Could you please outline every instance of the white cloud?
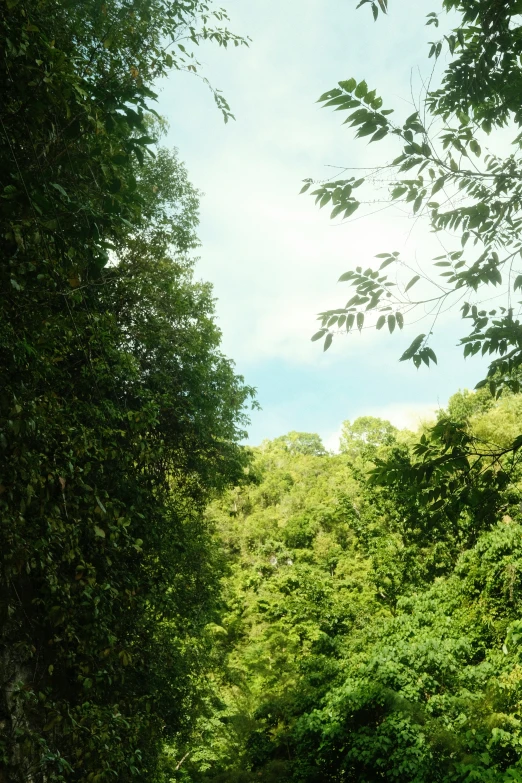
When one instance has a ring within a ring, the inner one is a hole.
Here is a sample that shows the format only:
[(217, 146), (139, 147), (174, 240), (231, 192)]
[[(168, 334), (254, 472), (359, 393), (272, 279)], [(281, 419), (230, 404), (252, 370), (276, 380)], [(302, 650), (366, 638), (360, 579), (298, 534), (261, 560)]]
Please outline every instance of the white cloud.
[(323, 443), (325, 447), (328, 451), (333, 451), (334, 453), (338, 453), (340, 444), (340, 439), (342, 431), (342, 427), (339, 427), (336, 431), (330, 434), (323, 438)]
[[(297, 196), (303, 177), (339, 177), (338, 170), (325, 168), (325, 163), (354, 166), (374, 165), (397, 153), (391, 144), (370, 145), (353, 140), (353, 131), (340, 127), (341, 115), (317, 107), (317, 95), (351, 74), (371, 79), (372, 70), (378, 72), (379, 91), (400, 91), (409, 103), (409, 66), (424, 53), (415, 28), (424, 24), (423, 7), (419, 7), (412, 23), (412, 13), (394, 9), (393, 36), (390, 40), (390, 20), (382, 18), (374, 27), (369, 15), (346, 6), (345, 0), (331, 0), (327, 10), (321, 0), (253, 1), (247, 5), (231, 0), (228, 5), (234, 26), (253, 35), (251, 49), (228, 52), (206, 51), (213, 81), (223, 82), (238, 121), (223, 127), (206, 91), (192, 80), (171, 82), (164, 90), (159, 110), (170, 115), (173, 143), (188, 132), (191, 138), (180, 145), (196, 184), (203, 189), (201, 233), (203, 243), (200, 275), (214, 282), (225, 350), (240, 361), (270, 356), (303, 363), (314, 361), (318, 351), (308, 345), (318, 310), (343, 305), (349, 289), (335, 286), (337, 277), (357, 262), (367, 267), (379, 251), (414, 249), (409, 234), (413, 225), (398, 212), (383, 212), (343, 225), (329, 223), (328, 211), (318, 211), (309, 196)], [(403, 58), (395, 58), (397, 42), (408, 40), (411, 59), (405, 72)], [(428, 232), (416, 227), (425, 253), (434, 243)], [(172, 108), (187, 102), (191, 110), (177, 117)]]
[(425, 403), (421, 404), (415, 403), (398, 403), (374, 408), (366, 414), (390, 421), (393, 425), (399, 429), (409, 429), (415, 432), (423, 423), (432, 422), (436, 419), (436, 413), (441, 408), (440, 404), (434, 403)]

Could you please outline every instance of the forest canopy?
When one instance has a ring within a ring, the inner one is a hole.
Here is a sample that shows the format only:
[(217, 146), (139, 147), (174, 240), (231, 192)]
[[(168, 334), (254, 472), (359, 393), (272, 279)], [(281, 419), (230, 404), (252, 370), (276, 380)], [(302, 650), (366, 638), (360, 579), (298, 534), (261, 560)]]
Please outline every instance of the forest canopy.
[[(425, 93), (422, 108), (399, 123), (367, 82), (348, 78), (319, 99), (344, 113), (359, 137), (398, 142), (390, 199), (427, 218), (436, 232), (450, 229), (457, 246), (434, 264), (442, 273), (434, 310), (467, 296), (460, 305), (471, 330), (462, 340), (465, 356), (481, 352), (491, 357), (488, 376), (475, 392), (460, 391), (415, 433), (369, 414), (343, 422), (338, 453), (329, 452), (318, 433), (292, 430), (251, 449), (244, 444), (255, 393), (222, 351), (212, 286), (196, 277), (200, 199), (177, 150), (165, 146), (166, 121), (154, 110), (159, 81), (176, 70), (202, 75), (225, 122), (234, 117), (225, 98), (201, 70), (196, 52), (201, 43), (243, 47), (248, 41), (229, 29), (226, 12), (204, 0), (1, 0), (2, 75), (0, 91), (0, 783), (324, 783), (522, 783), (522, 468), (521, 326), (518, 320), (520, 200), (520, 4), (494, 0), (443, 0), (442, 11), (454, 11), (460, 22), (432, 45), (428, 57), (449, 56), (438, 87)], [(379, 255), (379, 270), (357, 267), (341, 277), (356, 290), (346, 307), (321, 314), (320, 338), (328, 349), (335, 331), (361, 328), (374, 314), (376, 328), (402, 329), (410, 312), (428, 302), (409, 293), (422, 277), (415, 275), (395, 294), (385, 268), (404, 264), (395, 250)], [(361, 204), (353, 192), (367, 185), (364, 178), (318, 184), (315, 201), (347, 219)], [(484, 137), (514, 127), (514, 153), (483, 155)], [(436, 361), (428, 333), (419, 335), (402, 356), (418, 366)], [(483, 311), (473, 297), (489, 286), (504, 286), (507, 305)], [(389, 10), (387, 0), (362, 0), (376, 20)], [(426, 22), (437, 31), (444, 17), (433, 11)]]
[[(437, 514), (426, 507), (422, 488), (375, 471), (376, 466), (414, 465), (419, 442), (432, 439), (428, 424), (418, 433), (399, 431), (380, 419), (366, 417), (344, 424), (344, 446), (338, 456), (293, 448), (296, 439), (306, 443), (318, 436), (297, 432), (262, 444), (255, 452), (250, 483), (229, 491), (207, 511), (218, 530), (227, 564), (223, 580), (225, 605), (220, 625), (212, 627), (217, 653), (210, 683), (212, 690), (191, 742), (170, 748), (163, 763), (174, 781), (212, 783), (352, 781), (356, 783), (381, 780), (414, 783), (522, 780), (520, 741), (521, 673), (520, 661), (521, 467), (505, 457), (506, 483), (497, 491), (470, 473), (458, 509), (452, 506)], [(468, 433), (485, 443), (511, 436), (521, 427), (522, 403), (516, 394), (496, 401), (488, 393), (456, 393), (439, 419), (456, 414)]]

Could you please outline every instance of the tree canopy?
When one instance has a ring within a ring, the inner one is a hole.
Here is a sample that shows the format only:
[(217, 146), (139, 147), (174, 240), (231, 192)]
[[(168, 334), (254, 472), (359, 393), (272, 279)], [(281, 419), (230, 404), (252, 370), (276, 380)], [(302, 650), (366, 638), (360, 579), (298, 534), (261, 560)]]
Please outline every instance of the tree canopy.
[[(365, 417), (344, 427), (356, 433), (379, 430), (385, 434), (371, 453), (318, 455), (281, 449), (281, 437), (256, 449), (251, 481), (214, 502), (208, 512), (220, 532), (227, 564), (223, 580), (225, 604), (220, 625), (212, 629), (219, 654), (209, 682), (214, 692), (201, 716), (196, 733), (186, 743), (170, 747), (164, 763), (172, 780), (185, 782), (284, 783), (395, 781), (402, 783), (461, 783), (475, 781), (521, 781), (520, 724), (520, 467), (503, 458), (508, 479), (501, 488), (472, 478), (457, 503), (434, 512), (426, 507), (424, 492), (416, 482), (400, 482), (376, 467), (415, 464), (419, 445), (437, 441), (429, 429), (416, 434), (396, 431), (389, 423)], [(484, 391), (454, 395), (448, 409), (461, 411), (461, 423), (473, 438), (500, 437), (512, 412), (512, 428), (520, 429), (522, 410), (516, 394), (497, 400)], [(430, 488), (437, 487), (440, 479), (434, 473)], [(442, 422), (450, 410), (439, 412)]]

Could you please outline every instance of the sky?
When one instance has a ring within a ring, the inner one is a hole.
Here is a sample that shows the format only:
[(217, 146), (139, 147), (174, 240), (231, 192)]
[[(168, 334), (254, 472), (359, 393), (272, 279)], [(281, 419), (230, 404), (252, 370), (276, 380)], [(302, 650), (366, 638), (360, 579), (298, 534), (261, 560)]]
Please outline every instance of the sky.
[(173, 73), (160, 87), (158, 111), (168, 119), (169, 129), (165, 144), (177, 147), (195, 186), (201, 191), (200, 255), (195, 276), (213, 282), (217, 315), (223, 338), (223, 349), (249, 384), (256, 387), (261, 410), (252, 412), (249, 440), (254, 445), (292, 430), (319, 433), (328, 447), (335, 450), (342, 422), (366, 414), (390, 419), (396, 426), (415, 428), (460, 388), (472, 388), (483, 375), (484, 364), (479, 358), (465, 360), (456, 344), (463, 331), (458, 310), (442, 315), (431, 344), (440, 359), (438, 367), (415, 369), (411, 363), (397, 361), (416, 334), (430, 330), (431, 322), (406, 325), (403, 333), (368, 330), (335, 339), (328, 353), (311, 340), (319, 310), (343, 306), (349, 297), (347, 285), (336, 282), (342, 273), (358, 265), (369, 266), (378, 252), (397, 250), (414, 267), (444, 251), (423, 220), (414, 221), (398, 210), (384, 210), (378, 200), (345, 223), (329, 220), (329, 212), (315, 208), (313, 198), (299, 194), (303, 178), (326, 179), (339, 177), (343, 167), (356, 168), (383, 163), (400, 153), (391, 142), (369, 145), (342, 125), (343, 115), (317, 105), (317, 97), (345, 78), (365, 79), (401, 117), (412, 113), (425, 81), (430, 78), (432, 61), (427, 60), (428, 42), (439, 34), (425, 24), (425, 15), (433, 9), (429, 1), (391, 0), (389, 15), (374, 23), (368, 6), (355, 11), (355, 0), (226, 0), (231, 29), (252, 39), (250, 46), (224, 50), (208, 45), (197, 53), (206, 76), (226, 97), (237, 120), (225, 125), (205, 82), (187, 73)]

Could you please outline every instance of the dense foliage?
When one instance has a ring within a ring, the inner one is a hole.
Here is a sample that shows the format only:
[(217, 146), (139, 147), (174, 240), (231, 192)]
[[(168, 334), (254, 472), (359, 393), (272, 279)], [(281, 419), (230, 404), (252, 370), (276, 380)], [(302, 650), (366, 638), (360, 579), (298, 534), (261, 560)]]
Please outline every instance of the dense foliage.
[(392, 781), (415, 783), (522, 780), (520, 618), (522, 603), (522, 471), (509, 455), (499, 468), (507, 477), (499, 486), (463, 471), (457, 478), (459, 503), (434, 509), (419, 483), (405, 481), (406, 472), (427, 459), (418, 451), (421, 443), (437, 448), (440, 423), (450, 419), (481, 444), (510, 440), (522, 423), (522, 400), (512, 395), (497, 402), (485, 391), (455, 395), (435, 426), (414, 435), (371, 417), (345, 423), (340, 455), (326, 454), (317, 436), (295, 432), (262, 445), (256, 453), (247, 484), (229, 492), (208, 511), (220, 531), (229, 568), (224, 577), (223, 620), (210, 628), (216, 643), (213, 690), (191, 741), (171, 748), (164, 763), (170, 780), (201, 783), (271, 781), (298, 783)]
[[(479, 353), (491, 357), (486, 378), (479, 382), (480, 394), (459, 394), (433, 426), (402, 448), (384, 446), (369, 457), (372, 492), (385, 488), (387, 502), (377, 539), (370, 538), (363, 523), (358, 534), (360, 547), (368, 547), (377, 593), (390, 608), (390, 617), (373, 621), (351, 639), (343, 674), (314, 708), (300, 714), (284, 731), (293, 760), (288, 779), (312, 781), (509, 781), (522, 779), (520, 752), (520, 485), (519, 450), (522, 444), (519, 397), (508, 396), (501, 405), (491, 400), (507, 389), (519, 393), (521, 357), (520, 290), (522, 285), (521, 250), (520, 150), (522, 113), (520, 99), (521, 3), (508, 0), (444, 0), (426, 19), (436, 37), (428, 46), (432, 67), (404, 118), (394, 119), (395, 113), (363, 79), (347, 78), (321, 96), (318, 101), (343, 113), (357, 137), (397, 147), (388, 164), (330, 183), (306, 180), (302, 192), (311, 190), (320, 207), (331, 206), (331, 218), (348, 219), (379, 191), (388, 205), (398, 204), (414, 221), (424, 216), (441, 241), (441, 255), (418, 262), (384, 247), (376, 266), (359, 260), (339, 279), (353, 288), (345, 306), (318, 314), (321, 328), (313, 337), (328, 349), (337, 333), (372, 327), (395, 332), (427, 313), (427, 326), (402, 353), (401, 361), (411, 360), (416, 367), (437, 361), (432, 338), (441, 311), (459, 308), (468, 330), (460, 340), (465, 358)], [(374, 19), (389, 11), (387, 0), (361, 0), (359, 6), (370, 5)], [(381, 496), (372, 502), (383, 509)]]
[(0, 369), (0, 781), (156, 781), (158, 752), (164, 739), (182, 734), (190, 726), (208, 644), (203, 628), (214, 612), (219, 565), (202, 509), (210, 496), (241, 475), (244, 404), (251, 392), (220, 352), (210, 287), (193, 281), (191, 253), (197, 244), (198, 198), (176, 156), (154, 144), (161, 127), (151, 113), (153, 82), (172, 68), (197, 68), (190, 46), (209, 38), (223, 44), (238, 38), (219, 26), (225, 15), (203, 2), (57, 2), (53, 0), (8, 0), (0, 5), (2, 76), (0, 80)]
[[(0, 99), (0, 556), (0, 783), (96, 783), (141, 780), (151, 783), (294, 783), (395, 781), (403, 783), (522, 782), (522, 472), (519, 464), (522, 400), (518, 394), (522, 344), (514, 307), (489, 315), (468, 301), (462, 314), (473, 321), (465, 351), (497, 353), (487, 389), (454, 396), (435, 424), (413, 435), (371, 416), (344, 423), (340, 455), (329, 454), (315, 434), (291, 432), (256, 449), (252, 458), (240, 446), (250, 390), (220, 351), (211, 288), (193, 278), (199, 198), (176, 154), (158, 146), (163, 124), (153, 111), (154, 83), (172, 69), (198, 70), (193, 48), (205, 39), (224, 45), (245, 43), (223, 26), (227, 16), (201, 0), (111, 0), (101, 3), (47, 0), (3, 0), (0, 10), (2, 69)], [(519, 126), (519, 3), (445, 0), (444, 8), (460, 12), (463, 24), (445, 38), (452, 58), (438, 90), (426, 95), (426, 110), (444, 123), (438, 152), (417, 113), (395, 127), (373, 90), (350, 79), (323, 97), (328, 104), (356, 111), (349, 120), (374, 141), (391, 134), (403, 141), (392, 198), (412, 203), (415, 215), (427, 206), (434, 228), (462, 230), (461, 248), (439, 262), (449, 285), (436, 304), (499, 279), (504, 266), (514, 292), (522, 283), (515, 268), (520, 220), (518, 155), (488, 158), (485, 171), (464, 162), (482, 154), (478, 136), (512, 121)], [(328, 346), (332, 327), (364, 325), (365, 311), (378, 309), (377, 326), (402, 327), (410, 299), (394, 301), (386, 275), (360, 269), (343, 276), (357, 287), (355, 297), (343, 310), (322, 315)], [(322, 184), (316, 196), (347, 216), (358, 207), (352, 192), (362, 181)], [(417, 364), (435, 359), (423, 334), (405, 354)], [(463, 198), (448, 206), (430, 201), (438, 191)], [(231, 111), (218, 90), (213, 93), (226, 121)], [(363, 0), (377, 17), (387, 0)], [(463, 260), (467, 243), (479, 246), (479, 258)], [(396, 253), (386, 253), (382, 264), (398, 263)]]

